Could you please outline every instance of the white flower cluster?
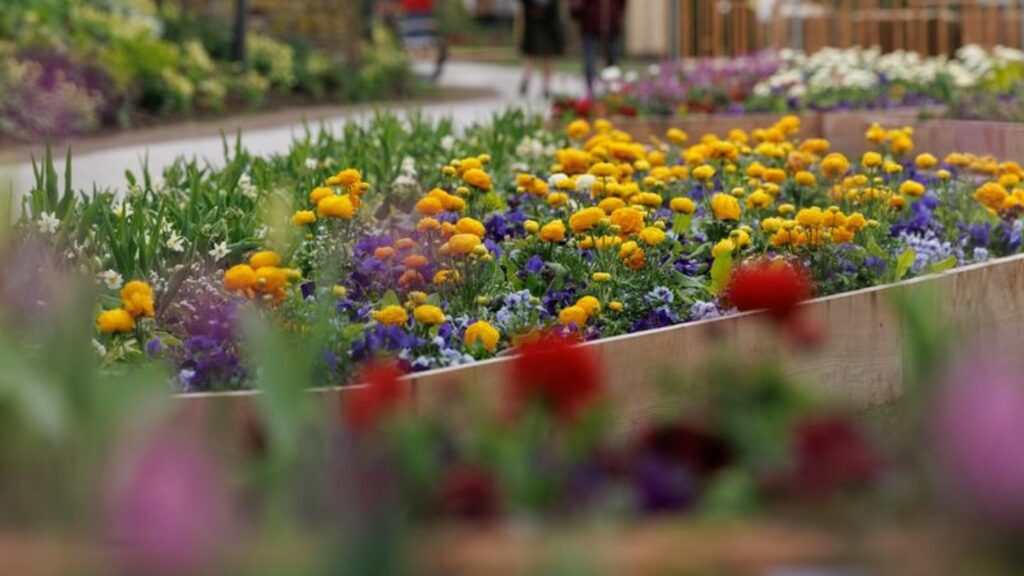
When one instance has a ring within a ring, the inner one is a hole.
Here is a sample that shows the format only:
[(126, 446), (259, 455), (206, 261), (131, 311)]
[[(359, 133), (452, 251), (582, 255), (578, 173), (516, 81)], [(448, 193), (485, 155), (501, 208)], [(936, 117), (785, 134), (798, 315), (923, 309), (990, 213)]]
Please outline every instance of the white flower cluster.
[(866, 49), (858, 47), (845, 49), (826, 48), (809, 55), (796, 50), (784, 49), (779, 54), (782, 65), (775, 73), (755, 86), (753, 94), (762, 97), (780, 93), (792, 98), (802, 98), (809, 93), (840, 89), (870, 90), (886, 82), (897, 82), (915, 85), (930, 85), (944, 77), (949, 78), (954, 86), (964, 88), (975, 86), (990, 73), (1011, 64), (1024, 62), (1024, 52), (1017, 49), (999, 46), (990, 52), (974, 44), (961, 47), (954, 58), (922, 56), (916, 52), (898, 51), (884, 53), (877, 47)]

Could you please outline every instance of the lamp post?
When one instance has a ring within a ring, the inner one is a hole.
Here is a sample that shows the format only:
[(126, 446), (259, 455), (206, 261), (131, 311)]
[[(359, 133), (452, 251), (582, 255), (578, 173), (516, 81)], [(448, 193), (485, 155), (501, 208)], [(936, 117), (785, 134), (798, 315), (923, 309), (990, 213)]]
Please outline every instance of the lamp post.
[(232, 51), (232, 55), (235, 61), (242, 63), (246, 63), (246, 25), (248, 8), (248, 4), (247, 0), (235, 0), (234, 27), (234, 34)]

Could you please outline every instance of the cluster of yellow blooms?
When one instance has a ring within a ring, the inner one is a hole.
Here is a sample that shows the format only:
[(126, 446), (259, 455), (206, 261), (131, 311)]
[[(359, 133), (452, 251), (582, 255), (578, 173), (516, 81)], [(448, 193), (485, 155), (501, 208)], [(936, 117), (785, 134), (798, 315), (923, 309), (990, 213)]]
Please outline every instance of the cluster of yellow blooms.
[(142, 317), (151, 317), (155, 314), (153, 290), (146, 282), (135, 280), (127, 283), (121, 288), (120, 295), (122, 307), (103, 311), (96, 318), (96, 324), (99, 331), (105, 333), (126, 332), (135, 328), (136, 319)]
[(292, 222), (297, 226), (303, 226), (311, 224), (316, 221), (318, 217), (351, 220), (361, 204), (362, 195), (369, 189), (369, 184), (363, 181), (359, 171), (350, 168), (341, 171), (327, 179), (325, 186), (315, 188), (310, 194), (310, 201), (315, 206), (315, 210), (300, 210), (293, 213)]
[(225, 271), (223, 282), (225, 288), (230, 291), (242, 293), (251, 298), (261, 297), (275, 303), (279, 303), (286, 298), (286, 290), (292, 280), (301, 279), (301, 271), (297, 269), (280, 267), (281, 259), (280, 255), (273, 251), (265, 250), (254, 253), (250, 258), (248, 263), (235, 265)]

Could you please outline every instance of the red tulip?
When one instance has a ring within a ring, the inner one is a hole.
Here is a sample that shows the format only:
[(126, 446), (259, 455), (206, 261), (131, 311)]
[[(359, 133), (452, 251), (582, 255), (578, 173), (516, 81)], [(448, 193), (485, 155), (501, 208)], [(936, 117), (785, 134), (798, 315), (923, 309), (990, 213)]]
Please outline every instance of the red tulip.
[(811, 297), (812, 291), (811, 281), (803, 269), (787, 261), (775, 261), (761, 259), (746, 262), (734, 270), (724, 297), (740, 311), (765, 310), (777, 320), (786, 320), (799, 304)]
[(526, 405), (540, 403), (563, 421), (571, 420), (597, 400), (603, 389), (603, 382), (598, 362), (590, 350), (565, 337), (550, 335), (533, 342), (520, 346), (511, 366), (507, 388), (510, 405), (517, 411)]

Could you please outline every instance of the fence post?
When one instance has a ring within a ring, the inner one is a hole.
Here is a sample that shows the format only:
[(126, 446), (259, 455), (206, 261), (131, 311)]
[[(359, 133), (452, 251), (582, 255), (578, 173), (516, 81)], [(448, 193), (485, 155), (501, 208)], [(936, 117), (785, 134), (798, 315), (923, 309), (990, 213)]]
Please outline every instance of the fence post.
[(235, 0), (234, 31), (232, 54), (235, 61), (245, 64), (247, 58), (246, 49), (247, 0)]

